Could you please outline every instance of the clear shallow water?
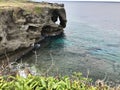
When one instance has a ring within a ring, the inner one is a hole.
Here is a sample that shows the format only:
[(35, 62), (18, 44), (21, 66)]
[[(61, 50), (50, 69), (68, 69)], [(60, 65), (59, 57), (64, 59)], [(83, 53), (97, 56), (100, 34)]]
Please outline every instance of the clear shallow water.
[(38, 57), (37, 64), (35, 64), (35, 55), (33, 54), (29, 55), (29, 57), (23, 58), (26, 60), (22, 60), (30, 65), (31, 66), (35, 66), (37, 69), (39, 73), (45, 73), (51, 65), (52, 61), (50, 56), (50, 52), (52, 54), (54, 61), (53, 59), (53, 64), (52, 68), (49, 73), (49, 75), (55, 75), (59, 73), (59, 74), (64, 75), (68, 75), (74, 72), (83, 72), (84, 75), (86, 75), (88, 70), (90, 71), (90, 77), (99, 78), (103, 79), (106, 73), (109, 79), (110, 80), (114, 79), (112, 80), (118, 81), (120, 78), (120, 12), (119, 7), (120, 9), (120, 3), (99, 3), (69, 2), (64, 2), (67, 15), (68, 22), (64, 32), (65, 36), (64, 37), (54, 38), (50, 38), (42, 42), (42, 47), (38, 50), (37, 51)]

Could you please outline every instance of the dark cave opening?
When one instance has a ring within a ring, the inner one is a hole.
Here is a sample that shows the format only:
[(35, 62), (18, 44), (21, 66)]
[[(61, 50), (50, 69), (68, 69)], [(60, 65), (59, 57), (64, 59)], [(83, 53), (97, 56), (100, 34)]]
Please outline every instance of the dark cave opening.
[(0, 41), (2, 41), (2, 37), (0, 37)]

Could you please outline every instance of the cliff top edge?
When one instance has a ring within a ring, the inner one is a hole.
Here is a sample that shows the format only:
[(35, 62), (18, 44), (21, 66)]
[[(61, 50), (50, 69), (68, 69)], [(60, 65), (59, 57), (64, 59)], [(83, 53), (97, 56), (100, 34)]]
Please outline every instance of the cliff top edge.
[(59, 8), (57, 9), (62, 8), (64, 8), (64, 4), (53, 3), (45, 2), (0, 2), (0, 9), (4, 9), (9, 8), (7, 9), (12, 8), (18, 8), (16, 7), (25, 8), (29, 8), (29, 9), (33, 7), (38, 7), (45, 8), (43, 7), (54, 8)]

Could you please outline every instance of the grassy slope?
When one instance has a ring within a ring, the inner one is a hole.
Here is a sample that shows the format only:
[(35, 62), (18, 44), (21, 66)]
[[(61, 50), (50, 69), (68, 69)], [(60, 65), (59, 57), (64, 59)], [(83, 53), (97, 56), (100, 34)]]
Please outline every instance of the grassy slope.
[(13, 8), (18, 7), (31, 9), (36, 6), (37, 7), (43, 7), (56, 8), (62, 8), (58, 6), (57, 7), (55, 6), (51, 6), (50, 4), (44, 3), (36, 3), (28, 2), (24, 2), (12, 1), (13, 2), (9, 1), (5, 2), (6, 1), (1, 2), (0, 0), (0, 8)]

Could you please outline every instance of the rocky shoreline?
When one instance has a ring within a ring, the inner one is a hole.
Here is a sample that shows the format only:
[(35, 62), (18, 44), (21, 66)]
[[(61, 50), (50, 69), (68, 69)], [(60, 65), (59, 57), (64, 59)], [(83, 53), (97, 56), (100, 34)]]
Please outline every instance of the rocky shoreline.
[[(17, 3), (17, 5), (14, 3), (7, 3), (9, 2), (2, 4), (1, 2), (0, 7), (0, 60), (7, 60), (8, 57), (9, 59), (9, 61), (17, 60), (18, 59), (22, 56), (29, 52), (33, 49), (35, 44), (36, 44), (45, 38), (45, 37), (52, 36), (60, 35), (65, 30), (63, 30), (66, 26), (66, 21), (67, 23), (66, 17), (66, 13), (64, 8), (64, 4), (48, 3), (45, 2), (37, 3), (28, 2), (24, 3)], [(55, 22), (59, 21), (60, 23), (58, 24)]]

